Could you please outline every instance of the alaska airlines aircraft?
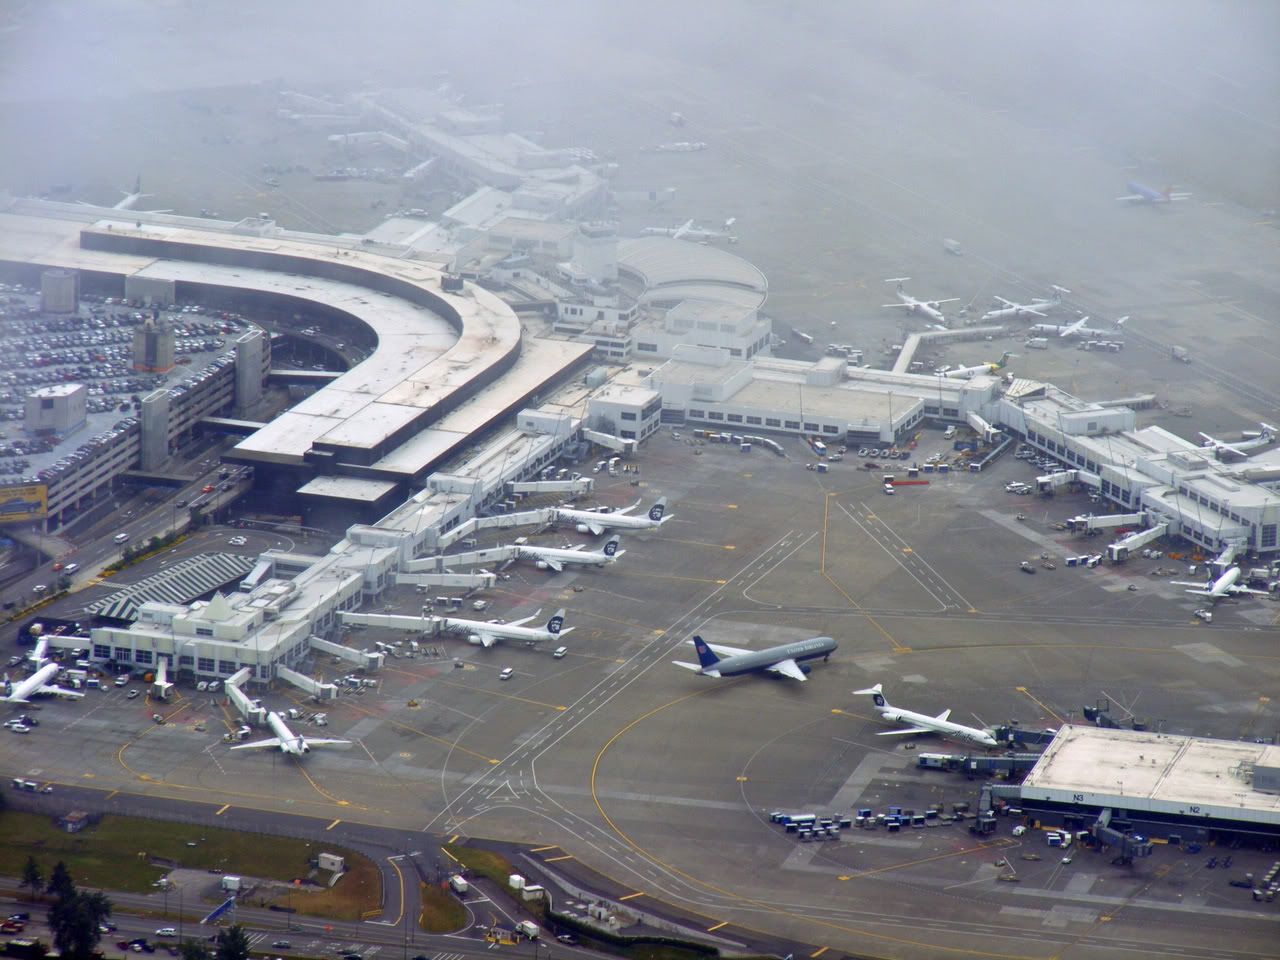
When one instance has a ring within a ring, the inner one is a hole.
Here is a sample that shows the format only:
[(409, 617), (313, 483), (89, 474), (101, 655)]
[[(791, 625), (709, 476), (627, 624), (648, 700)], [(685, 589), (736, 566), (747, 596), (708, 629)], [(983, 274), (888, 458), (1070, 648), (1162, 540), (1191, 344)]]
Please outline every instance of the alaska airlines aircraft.
[(529, 646), (545, 641), (554, 640), (571, 632), (574, 628), (563, 628), (566, 610), (562, 608), (556, 611), (543, 627), (537, 628), (523, 626), (539, 616), (540, 610), (530, 616), (504, 624), (491, 623), (466, 619), (448, 618), (433, 618), (447, 630), (465, 632), (470, 643), (488, 648), (500, 640), (512, 640), (522, 642)]
[(676, 665), (709, 677), (721, 678), (752, 672), (770, 672), (804, 682), (810, 668), (801, 666), (802, 661), (821, 657), (826, 661), (837, 648), (837, 642), (829, 637), (819, 637), (788, 643), (758, 651), (708, 643), (696, 634), (691, 640), (699, 659), (699, 664), (672, 661)]
[(24, 704), (29, 702), (30, 697), (39, 694), (54, 695), (79, 699), (83, 697), (82, 693), (62, 688), (49, 683), (60, 671), (57, 663), (48, 663), (29, 677), (16, 683), (11, 682), (6, 674), (4, 678), (5, 693), (0, 702)]
[(620, 538), (615, 535), (606, 540), (601, 551), (585, 551), (581, 546), (569, 549), (521, 545), (516, 547), (518, 557), (534, 560), (540, 569), (551, 569), (560, 573), (566, 565), (591, 565), (600, 566), (613, 562), (627, 551), (618, 549)]
[(579, 532), (589, 532), (597, 536), (609, 529), (656, 529), (672, 517), (664, 516), (667, 503), (667, 497), (660, 497), (644, 516), (634, 516), (629, 514), (642, 502), (637, 500), (635, 504), (621, 510), (607, 513), (567, 508), (555, 508), (556, 520), (575, 523)]
[(1237, 586), (1236, 582), (1243, 573), (1238, 566), (1233, 566), (1216, 579), (1205, 583), (1177, 581), (1170, 581), (1171, 585), (1178, 585), (1195, 589), (1187, 589), (1185, 593), (1212, 598), (1214, 602), (1227, 596), (1244, 595), (1268, 596), (1267, 591), (1257, 590), (1244, 586)]
[(1131, 192), (1127, 195), (1116, 198), (1118, 201), (1159, 204), (1188, 199), (1193, 195), (1189, 193), (1174, 193), (1171, 186), (1161, 191), (1156, 190), (1136, 181), (1130, 181), (1125, 188)]

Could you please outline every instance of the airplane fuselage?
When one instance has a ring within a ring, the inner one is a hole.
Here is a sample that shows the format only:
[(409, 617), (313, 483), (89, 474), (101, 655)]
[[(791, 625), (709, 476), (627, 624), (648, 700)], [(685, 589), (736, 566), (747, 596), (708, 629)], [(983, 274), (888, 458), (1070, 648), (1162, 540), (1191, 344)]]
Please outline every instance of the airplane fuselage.
[(626, 514), (606, 513), (566, 508), (556, 508), (555, 512), (557, 520), (579, 524), (597, 526), (603, 529), (636, 529), (641, 530), (658, 528), (662, 523), (651, 519), (646, 515), (635, 516)]
[[(721, 658), (714, 666), (715, 672), (724, 677), (765, 670), (781, 661), (790, 659), (798, 663), (812, 659), (829, 657), (837, 648), (837, 642), (831, 637), (817, 637), (781, 645), (758, 651)], [(705, 673), (706, 669), (698, 671)]]
[(273, 711), (267, 714), (267, 724), (280, 742), (279, 748), (282, 752), (296, 756), (301, 756), (309, 752), (310, 748), (304, 737), (296, 734), (289, 728), (282, 717), (277, 713)]
[(29, 698), (37, 693), (57, 675), (59, 668), (57, 664), (51, 663), (42, 667), (33, 674), (25, 679), (12, 684), (12, 691), (3, 699), (9, 702), (19, 703), (26, 702)]
[(985, 731), (947, 720), (943, 720), (916, 712), (886, 705), (876, 708), (881, 718), (893, 722), (906, 723), (933, 731), (948, 738), (964, 742), (993, 747), (999, 745), (995, 739)]

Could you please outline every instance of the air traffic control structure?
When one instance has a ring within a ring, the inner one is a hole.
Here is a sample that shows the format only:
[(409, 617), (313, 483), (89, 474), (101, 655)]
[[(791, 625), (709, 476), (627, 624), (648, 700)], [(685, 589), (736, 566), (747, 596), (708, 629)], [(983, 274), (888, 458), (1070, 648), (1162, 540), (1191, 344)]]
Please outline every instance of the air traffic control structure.
[(1280, 747), (1266, 744), (1064, 724), (1021, 785), (993, 785), (992, 792), (1020, 806), (1026, 813), (1041, 813), (1054, 818), (1071, 816), (1103, 821), (1113, 827), (1127, 823), (1146, 835), (1202, 839), (1212, 835), (1241, 834), (1280, 836)]

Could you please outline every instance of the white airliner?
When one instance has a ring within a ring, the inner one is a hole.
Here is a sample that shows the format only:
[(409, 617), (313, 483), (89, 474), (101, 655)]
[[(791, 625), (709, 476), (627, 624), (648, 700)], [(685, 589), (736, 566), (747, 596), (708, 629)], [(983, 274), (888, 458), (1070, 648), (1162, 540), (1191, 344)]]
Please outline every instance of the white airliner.
[(948, 378), (969, 380), (978, 375), (993, 373), (1002, 369), (1006, 366), (1008, 360), (1016, 355), (1006, 350), (998, 361), (983, 363), (967, 367), (960, 367), (944, 371), (944, 376)]
[(1070, 294), (1070, 290), (1060, 286), (1052, 285), (1053, 295), (1050, 299), (1036, 298), (1029, 304), (1020, 304), (998, 296), (993, 298), (1004, 306), (991, 309), (981, 317), (981, 321), (988, 321), (1010, 319), (1018, 319), (1029, 316), (1046, 317), (1048, 312), (1062, 305), (1062, 294)]
[(1115, 199), (1119, 201), (1141, 203), (1161, 204), (1190, 199), (1194, 194), (1184, 192), (1180, 193), (1173, 192), (1171, 185), (1163, 190), (1157, 190), (1136, 181), (1130, 181), (1125, 188), (1131, 192)]
[(24, 704), (29, 702), (29, 698), (36, 695), (54, 695), (79, 699), (83, 697), (82, 693), (66, 689), (49, 683), (59, 672), (59, 666), (55, 663), (49, 663), (27, 678), (16, 683), (11, 682), (6, 674), (4, 678), (4, 696), (0, 698), (0, 702), (19, 703)]
[(736, 222), (736, 218), (730, 217), (723, 222), (720, 229), (694, 227), (695, 219), (690, 219), (680, 226), (672, 228), (654, 227), (642, 228), (642, 235), (665, 236), (675, 239), (684, 239), (695, 242), (703, 242), (723, 239), (731, 242), (737, 239), (728, 232), (732, 225)]
[(1247, 437), (1242, 440), (1228, 443), (1212, 437), (1202, 432), (1198, 434), (1202, 439), (1202, 447), (1211, 448), (1218, 457), (1222, 458), (1224, 454), (1230, 454), (1242, 459), (1248, 456), (1248, 451), (1267, 445), (1276, 439), (1277, 431), (1275, 427), (1265, 423), (1260, 423), (1262, 430), (1256, 437)]
[(656, 529), (672, 517), (664, 516), (667, 502), (666, 497), (660, 497), (645, 515), (635, 516), (630, 513), (640, 505), (640, 499), (629, 507), (616, 511), (607, 513), (566, 508), (555, 508), (555, 520), (575, 523), (577, 531), (581, 533), (589, 532), (597, 536), (609, 529)]
[(896, 295), (900, 298), (900, 303), (882, 305), (887, 308), (905, 308), (912, 313), (919, 312), (940, 324), (946, 325), (947, 320), (939, 308), (941, 304), (958, 300), (960, 298), (950, 298), (938, 300), (919, 300), (906, 293), (903, 288), (903, 282), (910, 281), (911, 277), (888, 278), (884, 281), (896, 283)]
[(1233, 566), (1216, 579), (1205, 583), (1178, 581), (1170, 581), (1171, 585), (1178, 585), (1191, 588), (1184, 591), (1187, 593), (1211, 598), (1214, 602), (1227, 596), (1248, 595), (1270, 596), (1266, 591), (1257, 590), (1244, 586), (1239, 586), (1235, 583), (1243, 573), (1238, 566)]
[[(124, 195), (123, 199), (113, 205), (112, 209), (124, 211), (133, 210), (137, 203), (143, 199), (154, 195), (141, 192), (141, 178), (138, 174), (133, 192), (120, 191)], [(173, 209), (157, 209), (153, 210), (138, 211), (146, 213), (171, 213)]]
[[(1044, 334), (1055, 335), (1062, 338), (1075, 337), (1106, 337), (1112, 335), (1117, 331), (1090, 327), (1086, 325), (1089, 317), (1085, 316), (1071, 323), (1062, 325), (1052, 324), (1035, 324), (1028, 328), (1031, 332)], [(1113, 321), (1116, 328), (1122, 327), (1130, 318), (1128, 314)]]
[(870, 688), (854, 691), (855, 695), (870, 695), (876, 711), (883, 719), (896, 722), (905, 722), (911, 724), (909, 728), (880, 732), (879, 736), (888, 736), (937, 733), (954, 740), (995, 748), (1000, 745), (988, 731), (949, 721), (950, 709), (945, 710), (935, 717), (891, 706), (883, 695), (881, 683)]
[(488, 648), (501, 639), (523, 642), (529, 647), (545, 641), (555, 640), (571, 632), (574, 628), (563, 628), (566, 611), (562, 608), (555, 612), (542, 628), (523, 626), (539, 616), (540, 610), (528, 617), (503, 624), (444, 617), (433, 618), (443, 629), (466, 633), (469, 643)]
[(252, 743), (235, 745), (230, 749), (237, 750), (275, 748), (284, 753), (299, 757), (309, 752), (312, 747), (319, 746), (346, 747), (351, 745), (351, 741), (339, 739), (323, 738), (309, 739), (293, 732), (278, 713), (272, 711), (267, 714), (266, 722), (276, 736)]
[(615, 535), (607, 540), (600, 551), (586, 551), (582, 545), (570, 549), (520, 545), (516, 547), (518, 558), (534, 560), (539, 569), (549, 569), (559, 572), (567, 565), (589, 565), (600, 566), (614, 562), (627, 551), (618, 549), (620, 537)]

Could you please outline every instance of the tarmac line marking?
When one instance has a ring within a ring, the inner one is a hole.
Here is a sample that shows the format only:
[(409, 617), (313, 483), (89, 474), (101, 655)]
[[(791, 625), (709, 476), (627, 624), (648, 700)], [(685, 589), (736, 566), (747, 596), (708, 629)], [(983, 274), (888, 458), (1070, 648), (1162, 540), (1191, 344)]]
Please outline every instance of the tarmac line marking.
[(112, 790), (104, 799), (108, 801), (114, 798), (120, 792), (117, 790)]
[(1026, 687), (1020, 686), (1015, 688), (1017, 692), (1021, 693), (1027, 697), (1039, 706), (1057, 722), (1061, 724), (1066, 722), (1045, 704), (1029, 692)]
[(214, 815), (219, 816), (226, 812), (231, 806), (231, 804), (227, 803), (217, 810)]
[(644, 896), (644, 892), (636, 892), (619, 897), (619, 901), (625, 901), (639, 897)]
[(545, 858), (544, 863), (552, 863), (572, 859), (574, 859), (573, 855), (566, 855), (550, 858)]
[(331, 831), (335, 827), (343, 821), (339, 818), (334, 820), (324, 829), (327, 831)]
[(394, 922), (389, 922), (388, 925), (393, 926), (398, 926), (404, 915), (405, 909), (405, 894), (404, 877), (395, 857), (387, 857), (387, 860), (395, 871), (399, 882), (399, 913)]
[(708, 928), (706, 932), (714, 932), (728, 925), (729, 921), (722, 921)]
[(830, 948), (827, 946), (822, 946), (817, 950), (809, 955), (810, 960), (814, 960), (819, 957), (826, 953)]
[(537, 853), (559, 848), (559, 844), (554, 844), (531, 849), (529, 852), (533, 853)]
[[(460, 863), (460, 860), (443, 847), (441, 847), (442, 852), (452, 860), (457, 863)], [(453, 838), (450, 842), (456, 841), (458, 835), (455, 834)]]
[(910, 653), (910, 648), (903, 645), (840, 586), (830, 575), (827, 571), (827, 546), (829, 522), (829, 513), (830, 499), (837, 494), (827, 493), (824, 498), (824, 513), (820, 557), (820, 571), (822, 575), (847, 601), (856, 610), (890, 642), (893, 653)]

